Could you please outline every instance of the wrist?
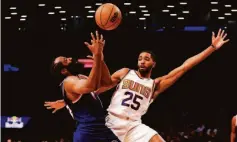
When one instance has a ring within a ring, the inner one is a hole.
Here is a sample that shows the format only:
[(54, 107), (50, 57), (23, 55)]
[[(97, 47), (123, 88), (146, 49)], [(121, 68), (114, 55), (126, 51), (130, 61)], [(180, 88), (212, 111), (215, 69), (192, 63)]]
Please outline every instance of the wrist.
[(93, 56), (94, 58), (94, 62), (96, 60), (101, 62), (102, 58), (102, 54), (100, 53), (96, 54), (94, 54)]
[(100, 52), (96, 53), (93, 53), (93, 57), (97, 57), (102, 56), (102, 53)]
[(215, 50), (217, 50), (216, 46), (212, 44), (210, 46)]

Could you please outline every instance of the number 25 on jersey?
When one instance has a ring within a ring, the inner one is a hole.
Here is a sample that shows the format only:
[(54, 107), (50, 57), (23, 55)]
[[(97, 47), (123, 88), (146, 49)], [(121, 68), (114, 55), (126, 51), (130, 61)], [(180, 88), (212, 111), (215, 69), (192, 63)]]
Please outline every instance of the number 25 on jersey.
[[(129, 96), (127, 98), (123, 99), (122, 104), (121, 105), (125, 106), (130, 107), (135, 110), (138, 110), (140, 106), (140, 104), (139, 100), (143, 100), (143, 97), (140, 96), (131, 92), (126, 91), (124, 95)], [(132, 100), (132, 103), (127, 103), (127, 101), (130, 101), (128, 100)]]

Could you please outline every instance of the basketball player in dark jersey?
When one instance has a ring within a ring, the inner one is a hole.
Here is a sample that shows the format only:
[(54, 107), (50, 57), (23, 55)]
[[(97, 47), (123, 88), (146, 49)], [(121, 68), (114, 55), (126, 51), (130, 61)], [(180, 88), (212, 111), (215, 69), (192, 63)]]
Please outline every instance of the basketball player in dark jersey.
[[(100, 85), (106, 85), (106, 82), (103, 81), (110, 77), (109, 71), (106, 65), (103, 61), (103, 50), (105, 42), (101, 34), (100, 38), (98, 32), (96, 32), (96, 39), (92, 32), (91, 35), (92, 39), (90, 44), (86, 42), (85, 43), (92, 53), (94, 61), (92, 69), (90, 73), (89, 77), (79, 74), (83, 69), (83, 65), (75, 60), (71, 58), (61, 57), (57, 57), (54, 61), (52, 65), (52, 73), (59, 76), (63, 80), (60, 85), (62, 90), (62, 94), (64, 99), (59, 101), (60, 107), (66, 106), (74, 120), (78, 123), (77, 127), (74, 133), (73, 140), (75, 142), (117, 142), (116, 139), (117, 139), (110, 129), (105, 126), (105, 120), (106, 110), (104, 109), (99, 97), (92, 92), (96, 91)], [(44, 104), (49, 108), (53, 107), (49, 101)], [(103, 67), (103, 69), (100, 68)]]
[(229, 142), (237, 142), (236, 134), (237, 130), (237, 115), (236, 115), (232, 117), (231, 126), (231, 141)]

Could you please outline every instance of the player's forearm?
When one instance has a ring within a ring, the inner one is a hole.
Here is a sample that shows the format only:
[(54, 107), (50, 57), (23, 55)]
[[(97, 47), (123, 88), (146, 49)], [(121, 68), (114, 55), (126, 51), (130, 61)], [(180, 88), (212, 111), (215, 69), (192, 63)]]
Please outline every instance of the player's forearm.
[(99, 89), (97, 88), (100, 86), (101, 74), (101, 60), (102, 54), (97, 54), (95, 55), (94, 56), (94, 62), (90, 73), (88, 79), (88, 88), (93, 88), (93, 90)]
[(108, 90), (109, 90), (114, 87), (116, 86), (116, 84), (112, 84), (108, 86), (103, 86), (99, 88), (99, 89), (95, 91), (95, 94), (98, 95), (102, 93), (107, 91)]
[(107, 66), (103, 60), (101, 64), (103, 64), (101, 66), (102, 70), (101, 75), (101, 81), (100, 85), (103, 86), (107, 86), (112, 84), (111, 75), (109, 70)]
[(186, 71), (190, 70), (190, 69), (204, 60), (216, 50), (211, 46), (209, 46), (209, 47), (200, 53), (186, 60), (183, 64), (184, 70)]

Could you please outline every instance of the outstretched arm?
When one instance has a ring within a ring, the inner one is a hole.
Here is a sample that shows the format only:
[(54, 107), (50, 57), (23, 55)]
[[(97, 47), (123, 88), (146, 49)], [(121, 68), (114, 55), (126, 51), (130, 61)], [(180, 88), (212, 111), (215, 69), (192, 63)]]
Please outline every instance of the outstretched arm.
[(155, 81), (156, 81), (157, 88), (155, 92), (154, 97), (156, 97), (161, 93), (171, 86), (182, 76), (188, 71), (195, 66), (204, 60), (214, 52), (214, 51), (219, 49), (224, 44), (230, 40), (224, 40), (227, 35), (228, 34), (224, 34), (224, 29), (223, 31), (220, 29), (216, 37), (214, 33), (212, 33), (212, 45), (200, 53), (188, 59), (180, 66), (171, 71), (169, 74), (156, 79)]
[(128, 73), (129, 69), (127, 68), (123, 68), (119, 70), (114, 73), (113, 74), (109, 80), (112, 82), (108, 85), (102, 86), (96, 91), (95, 90), (95, 94), (99, 94), (108, 90), (116, 86), (127, 73)]
[(235, 125), (237, 117), (233, 117), (231, 123), (231, 134), (230, 138), (231, 136), (231, 141), (229, 142), (235, 142), (236, 138), (236, 133), (235, 129), (236, 125), (235, 127), (236, 123)]

